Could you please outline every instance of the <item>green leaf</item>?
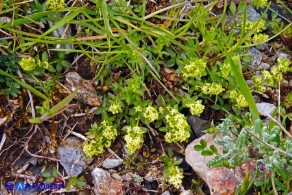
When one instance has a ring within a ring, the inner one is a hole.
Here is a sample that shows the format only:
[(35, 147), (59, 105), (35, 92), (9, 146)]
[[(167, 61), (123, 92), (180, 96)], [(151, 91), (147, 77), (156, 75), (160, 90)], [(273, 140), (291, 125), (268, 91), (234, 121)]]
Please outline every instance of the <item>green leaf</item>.
[(202, 156), (212, 156), (214, 153), (210, 150), (203, 150), (201, 153)]
[(20, 85), (24, 88), (28, 90), (32, 93), (46, 100), (49, 100), (49, 98), (48, 98), (39, 91), (32, 87), (26, 83), (18, 79), (17, 79), (12, 75), (0, 69), (0, 75), (2, 75), (10, 78), (14, 80)]
[(194, 148), (195, 151), (201, 151), (206, 147), (204, 147), (201, 145), (195, 145)]
[(210, 148), (211, 151), (212, 149), (213, 153), (217, 154), (218, 152), (217, 148), (213, 145), (211, 145)]
[(176, 61), (175, 59), (171, 59), (169, 60), (165, 63), (165, 67), (171, 67), (175, 65)]
[(207, 143), (203, 138), (202, 140), (201, 138), (200, 143), (204, 149), (207, 145)]
[(77, 187), (80, 189), (84, 187), (86, 183), (83, 181), (85, 180), (79, 179), (77, 181)]
[(236, 11), (236, 6), (234, 2), (232, 1), (229, 8), (232, 14), (235, 15)]
[(289, 189), (283, 185), (282, 182), (280, 182), (275, 176), (274, 179), (276, 186), (280, 189), (285, 192), (286, 191)]
[(43, 172), (42, 175), (43, 177), (47, 178), (51, 177), (51, 174), (48, 172)]
[(47, 51), (43, 52), (41, 58), (43, 62), (46, 61), (48, 61), (49, 57), (47, 52), (45, 52)]
[(52, 183), (56, 180), (55, 179), (54, 177), (50, 177), (44, 180), (46, 181), (43, 182), (48, 183)]
[(242, 94), (245, 98), (249, 105), (250, 111), (254, 120), (255, 122), (255, 120), (260, 118), (259, 115), (255, 102), (251, 93), (251, 91), (246, 82), (244, 78), (240, 68), (240, 64), (236, 64), (232, 59), (230, 55), (231, 54), (226, 54), (227, 58), (230, 63), (232, 71), (236, 79), (238, 85)]
[(67, 68), (71, 66), (71, 63), (65, 60), (62, 60), (61, 63), (63, 66)]
[(56, 168), (53, 168), (52, 171), (52, 176), (55, 176), (53, 177), (57, 176), (58, 173)]
[(241, 185), (240, 190), (241, 194), (246, 194), (250, 186), (250, 180), (249, 182), (250, 176), (249, 178), (250, 174), (249, 169), (247, 173), (245, 176), (244, 180)]

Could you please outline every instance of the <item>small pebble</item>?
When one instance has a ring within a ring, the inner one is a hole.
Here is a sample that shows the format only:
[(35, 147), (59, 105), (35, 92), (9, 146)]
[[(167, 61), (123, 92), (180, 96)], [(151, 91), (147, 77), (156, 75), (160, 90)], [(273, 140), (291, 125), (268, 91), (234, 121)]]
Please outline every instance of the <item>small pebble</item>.
[(272, 115), (272, 114), (276, 108), (277, 107), (273, 104), (262, 102), (260, 103), (256, 103), (257, 108), (260, 115), (263, 116)]
[(123, 161), (124, 160), (118, 159), (106, 159), (103, 163), (102, 165), (104, 167), (102, 168), (111, 169), (115, 168), (121, 165)]

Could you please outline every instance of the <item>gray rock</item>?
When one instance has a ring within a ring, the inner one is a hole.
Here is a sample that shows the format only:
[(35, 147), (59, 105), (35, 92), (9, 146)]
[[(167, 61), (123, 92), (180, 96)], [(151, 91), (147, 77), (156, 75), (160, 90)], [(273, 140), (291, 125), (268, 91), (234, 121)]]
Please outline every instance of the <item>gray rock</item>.
[(81, 143), (79, 139), (75, 137), (67, 137), (69, 138), (65, 139), (63, 143), (58, 146), (57, 150), (57, 154), (59, 159), (61, 160), (60, 163), (64, 168), (68, 176), (77, 176), (82, 173), (86, 166), (91, 163), (93, 159), (91, 158), (87, 158), (81, 147)]
[(266, 63), (264, 63), (262, 62), (262, 58), (266, 59), (264, 58), (266, 58), (265, 54), (263, 57), (262, 54), (259, 50), (255, 49), (257, 48), (252, 47), (248, 52), (252, 57), (251, 65), (248, 67), (251, 69), (253, 69), (257, 67), (257, 70), (262, 70), (271, 68), (270, 67), (270, 65)]
[(291, 55), (283, 52), (282, 51), (278, 51), (276, 52), (278, 56), (277, 61), (280, 61), (284, 59), (290, 59), (291, 57)]
[(179, 194), (182, 195), (193, 195), (192, 191), (190, 190), (186, 190), (184, 191), (183, 191)]
[(75, 91), (76, 88), (78, 88), (78, 92), (76, 93), (75, 98), (80, 101), (91, 106), (99, 106), (100, 104), (100, 99), (97, 94), (95, 89), (90, 81), (84, 80), (78, 73), (74, 72), (70, 72), (66, 74), (65, 79), (65, 85), (71, 92)]
[(114, 172), (111, 176), (115, 179), (119, 181), (123, 181), (122, 175), (121, 177), (119, 174), (115, 173)]
[(260, 15), (252, 6), (248, 5), (246, 8), (246, 12), (248, 16), (248, 18), (247, 16), (248, 21), (255, 22), (259, 20), (260, 19)]
[(161, 194), (162, 195), (171, 195), (169, 191), (166, 191)]
[[(54, 37), (61, 38), (65, 39), (72, 36), (71, 33), (71, 26), (67, 24), (62, 26), (61, 26), (52, 32), (52, 34)], [(64, 49), (69, 50), (73, 49), (73, 45), (71, 44), (67, 44), (63, 45), (57, 44), (56, 47), (56, 49)], [(50, 15), (52, 16), (50, 17), (64, 17), (65, 14), (61, 13), (55, 13)], [(49, 26), (52, 27), (59, 21), (55, 21), (57, 22), (49, 22)], [(65, 52), (68, 53), (70, 52)]]
[(0, 23), (10, 23), (11, 22), (11, 18), (7, 17), (0, 17)]
[(99, 168), (95, 168), (91, 173), (94, 179), (93, 181), (94, 183), (94, 189), (95, 195), (118, 195), (123, 195), (125, 194), (124, 185), (121, 181), (116, 180), (111, 177), (109, 172)]
[(260, 103), (256, 103), (257, 108), (260, 115), (263, 116), (272, 115), (272, 114), (276, 108), (277, 107), (273, 104), (262, 102)]
[(119, 166), (123, 163), (123, 160), (121, 159), (107, 159), (103, 162), (102, 166), (107, 169), (111, 169), (115, 168)]
[(267, 43), (262, 43), (264, 44), (259, 44), (255, 46), (256, 48), (257, 49), (261, 51), (265, 51), (269, 49), (269, 47)]
[(208, 121), (201, 119), (199, 117), (192, 115), (193, 116), (189, 116), (188, 115), (187, 120), (192, 129), (195, 134), (195, 135), (197, 138), (202, 136), (204, 134), (203, 131), (207, 129), (210, 125)]

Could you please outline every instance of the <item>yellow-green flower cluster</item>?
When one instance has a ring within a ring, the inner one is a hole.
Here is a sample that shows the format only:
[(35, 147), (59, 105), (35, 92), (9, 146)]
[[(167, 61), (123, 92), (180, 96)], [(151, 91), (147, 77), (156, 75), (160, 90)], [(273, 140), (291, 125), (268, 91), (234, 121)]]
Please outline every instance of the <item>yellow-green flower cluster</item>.
[(25, 57), (27, 58), (22, 58), (19, 63), (19, 64), (23, 70), (28, 71), (33, 71), (37, 66), (35, 59), (31, 57)]
[(237, 91), (233, 90), (231, 92), (230, 90), (229, 97), (232, 101), (236, 102), (235, 106), (239, 108), (248, 107), (248, 103), (245, 98), (242, 94), (238, 94)]
[(252, 5), (257, 8), (262, 7), (267, 5), (267, 0), (252, 0)]
[(221, 66), (220, 65), (221, 74), (222, 72), (222, 77), (225, 78), (230, 74), (231, 68), (230, 64), (226, 62)]
[(190, 136), (190, 127), (187, 122), (186, 117), (177, 110), (169, 107), (167, 107), (167, 111), (170, 113), (165, 116), (165, 122), (167, 130), (165, 137), (166, 142), (170, 143), (173, 142), (178, 143), (176, 142), (181, 142), (187, 140)]
[(64, 8), (65, 6), (64, 0), (46, 0), (46, 6), (47, 10), (49, 10), (56, 11)]
[(116, 114), (122, 112), (122, 106), (120, 101), (116, 101), (110, 105), (109, 110), (111, 113)]
[(159, 114), (156, 108), (152, 106), (147, 106), (145, 109), (144, 116), (148, 121), (150, 123), (158, 119), (159, 115)]
[(205, 83), (203, 87), (202, 88), (202, 92), (207, 95), (217, 95), (224, 91), (224, 89), (221, 84), (213, 83)]
[(95, 156), (93, 155), (98, 155), (104, 152), (104, 148), (106, 148), (110, 147), (112, 143), (115, 139), (117, 135), (117, 129), (111, 125), (110, 126), (109, 122), (104, 120), (104, 121), (101, 122), (100, 126), (96, 126), (98, 125), (95, 123), (92, 125), (90, 130), (87, 134), (95, 136), (93, 139), (86, 141), (84, 145), (83, 146), (83, 150), (86, 155), (90, 157)]
[(182, 181), (184, 177), (183, 174), (183, 170), (177, 166), (175, 166), (174, 169), (174, 171), (170, 172), (167, 177), (169, 183), (173, 185), (175, 188), (179, 188), (182, 184)]
[(205, 69), (206, 67), (206, 61), (204, 59), (200, 59), (196, 58), (189, 64), (185, 66), (184, 65), (183, 72), (183, 76), (186, 78), (193, 77), (199, 79), (207, 74)]
[(262, 42), (268, 39), (270, 37), (268, 35), (264, 34), (255, 34), (253, 37), (253, 42), (254, 44)]
[(192, 115), (195, 115), (200, 116), (200, 115), (203, 111), (205, 107), (206, 106), (202, 105), (202, 100), (198, 100), (194, 102), (187, 103), (186, 106), (187, 107), (189, 108)]
[(280, 71), (284, 73), (292, 70), (291, 69), (290, 67), (289, 69), (289, 65), (292, 63), (286, 58), (283, 59), (278, 61), (278, 67)]
[[(249, 32), (254, 29), (256, 29), (255, 32), (255, 33), (259, 33), (260, 31), (265, 29), (266, 28), (265, 25), (265, 21), (263, 19), (259, 19), (261, 20), (253, 22), (251, 21), (246, 21), (245, 26), (245, 32)], [(243, 27), (243, 20), (241, 23), (241, 27)]]
[(242, 94), (239, 94), (239, 95), (236, 100), (236, 106), (240, 108), (244, 107), (248, 107), (248, 103), (245, 98)]
[(143, 135), (144, 132), (142, 128), (138, 126), (130, 127), (132, 126), (127, 126), (126, 129), (127, 134), (126, 134), (124, 138), (127, 144), (126, 146), (127, 150), (130, 154), (132, 154), (142, 146), (140, 145), (144, 142)]
[(274, 83), (273, 77), (269, 71), (265, 70), (264, 69), (261, 73), (262, 76), (264, 80), (268, 86), (272, 86)]
[(261, 77), (257, 76), (253, 76), (252, 78), (253, 84), (254, 82), (254, 87), (255, 87), (257, 91), (261, 92), (265, 92), (266, 91), (266, 87), (262, 85), (263, 83), (263, 81)]
[(280, 81), (283, 80), (283, 77), (282, 73), (279, 68), (274, 66), (274, 67), (271, 68), (270, 71), (273, 77), (276, 81)]

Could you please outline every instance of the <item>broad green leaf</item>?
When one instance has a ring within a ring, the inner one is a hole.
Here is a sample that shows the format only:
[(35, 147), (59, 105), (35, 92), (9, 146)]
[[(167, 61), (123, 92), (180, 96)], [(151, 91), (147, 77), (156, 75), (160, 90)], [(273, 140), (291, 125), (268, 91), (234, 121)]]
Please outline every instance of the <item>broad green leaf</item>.
[(52, 176), (55, 176), (53, 177), (57, 176), (58, 173), (56, 168), (53, 168), (52, 171)]
[(78, 179), (77, 182), (77, 187), (80, 189), (84, 187), (86, 183), (82, 180), (80, 179)]
[(203, 150), (201, 153), (202, 156), (212, 156), (214, 153), (210, 150)]
[(48, 172), (43, 172), (42, 175), (43, 177), (47, 178), (51, 177), (51, 174)]
[(211, 145), (210, 148), (211, 151), (212, 149), (213, 153), (217, 154), (218, 152), (217, 148), (213, 145)]
[(234, 2), (232, 1), (229, 8), (232, 14), (235, 15), (236, 11), (236, 6)]
[(207, 146), (207, 142), (203, 139), (201, 139), (200, 142), (200, 144), (203, 145), (201, 146), (205, 148)]
[(195, 151), (201, 151), (205, 148), (201, 145), (195, 145), (194, 148)]
[(44, 180), (46, 181), (43, 182), (48, 183), (49, 183), (49, 184), (54, 182), (55, 180), (55, 178), (51, 177), (48, 178)]

